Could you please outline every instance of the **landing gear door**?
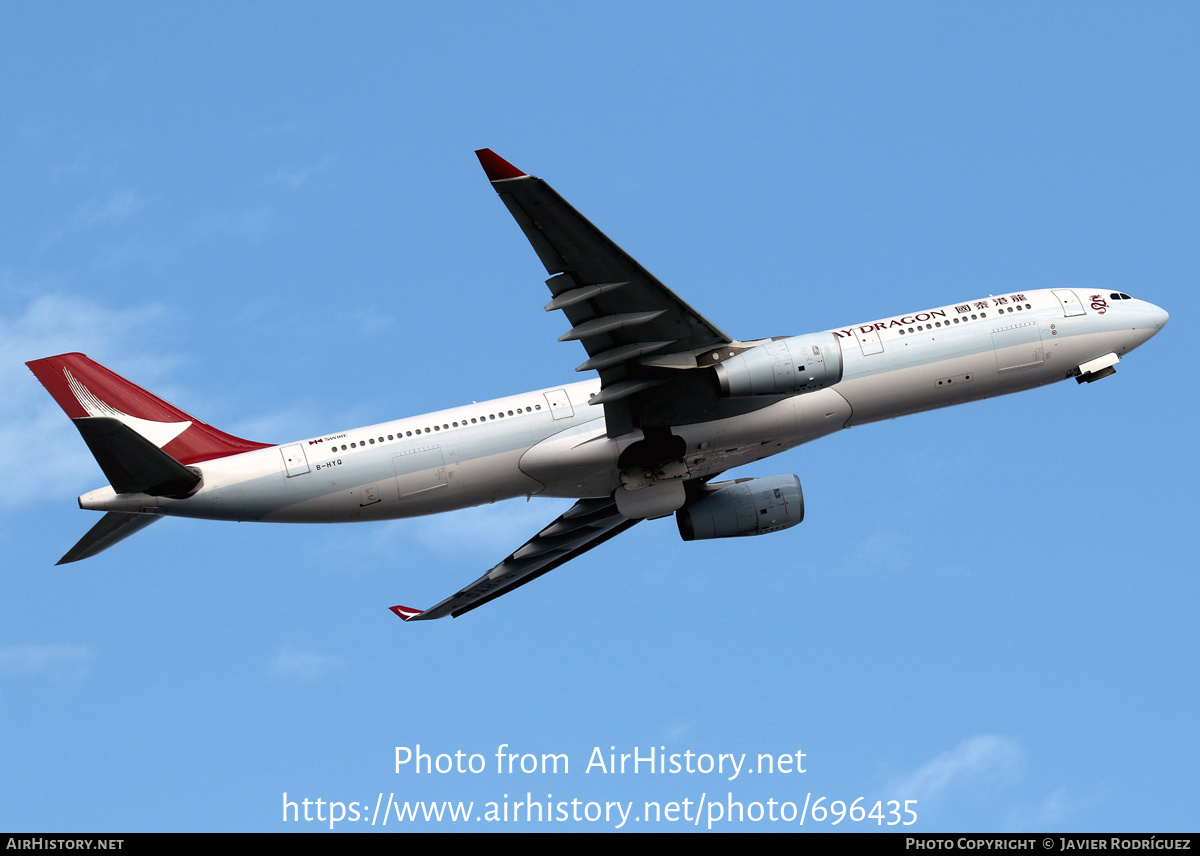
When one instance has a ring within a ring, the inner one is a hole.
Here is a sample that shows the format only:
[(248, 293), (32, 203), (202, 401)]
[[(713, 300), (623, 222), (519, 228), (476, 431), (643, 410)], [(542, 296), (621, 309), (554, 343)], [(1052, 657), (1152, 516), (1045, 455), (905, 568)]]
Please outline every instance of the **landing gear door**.
[(280, 448), (288, 478), (308, 473), (310, 470), (303, 444), (295, 444)]
[(544, 395), (551, 413), (553, 420), (557, 420), (571, 418), (574, 414), (573, 407), (565, 390), (559, 389), (546, 392)]

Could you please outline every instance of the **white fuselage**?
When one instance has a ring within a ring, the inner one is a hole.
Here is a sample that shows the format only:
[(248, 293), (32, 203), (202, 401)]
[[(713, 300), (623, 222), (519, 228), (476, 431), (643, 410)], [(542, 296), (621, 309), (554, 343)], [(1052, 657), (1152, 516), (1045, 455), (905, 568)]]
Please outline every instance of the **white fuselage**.
[[(345, 522), (418, 516), (528, 495), (574, 498), (608, 496), (621, 484), (617, 457), (635, 438), (608, 438), (602, 407), (588, 404), (601, 385), (591, 380), (388, 422), (199, 463), (203, 481), (196, 493), (183, 499), (114, 493), (110, 486), (79, 497), (81, 507), (112, 511), (144, 511), (186, 517), (277, 522)], [(750, 414), (672, 428), (687, 444), (685, 461), (690, 479), (707, 477), (781, 452), (847, 427), (1036, 387), (1075, 376), (1079, 366), (1109, 354), (1121, 357), (1156, 334), (1168, 318), (1160, 308), (1137, 299), (1113, 300), (1081, 290), (1041, 290), (988, 298), (835, 330), (844, 366), (841, 381), (824, 389), (783, 397)]]

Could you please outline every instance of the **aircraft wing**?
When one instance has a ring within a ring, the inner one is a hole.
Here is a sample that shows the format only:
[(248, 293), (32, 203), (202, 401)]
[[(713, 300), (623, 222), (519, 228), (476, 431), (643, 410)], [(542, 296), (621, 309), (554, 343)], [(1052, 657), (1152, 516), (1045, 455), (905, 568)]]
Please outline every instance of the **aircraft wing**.
[(503, 561), (479, 579), (428, 610), (423, 611), (401, 606), (392, 606), (391, 611), (406, 621), (440, 618), (449, 615), (457, 617), (541, 576), (626, 530), (640, 521), (621, 516), (612, 498), (582, 499)]
[(649, 429), (734, 415), (764, 405), (718, 399), (707, 373), (685, 370), (710, 366), (742, 347), (671, 291), (580, 214), (543, 180), (527, 175), (488, 149), (476, 151), (486, 174), (552, 277), (546, 281), (554, 298), (545, 307), (547, 311), (562, 310), (572, 326), (559, 341), (579, 340), (590, 357), (576, 371), (599, 371), (602, 392), (590, 403), (604, 405), (609, 436), (618, 436), (638, 428)]

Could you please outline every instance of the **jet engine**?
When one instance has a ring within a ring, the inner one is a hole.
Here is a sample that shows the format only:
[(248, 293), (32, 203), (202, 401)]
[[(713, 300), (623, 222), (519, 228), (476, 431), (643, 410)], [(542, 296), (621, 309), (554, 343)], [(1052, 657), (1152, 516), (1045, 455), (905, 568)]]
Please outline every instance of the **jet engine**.
[(709, 484), (709, 492), (689, 502), (675, 513), (681, 538), (687, 541), (736, 536), (758, 535), (789, 528), (801, 522), (804, 516), (803, 496), (799, 479), (793, 474)]
[(841, 380), (843, 368), (840, 344), (833, 333), (821, 333), (775, 340), (743, 352), (717, 365), (715, 369), (722, 395), (729, 396), (786, 395), (817, 390), (835, 384)]

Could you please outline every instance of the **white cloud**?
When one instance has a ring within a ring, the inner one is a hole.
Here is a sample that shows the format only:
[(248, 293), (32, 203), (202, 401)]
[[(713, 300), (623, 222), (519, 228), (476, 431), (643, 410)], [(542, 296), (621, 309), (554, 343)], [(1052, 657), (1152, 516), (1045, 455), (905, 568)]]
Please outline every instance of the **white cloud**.
[[(105, 198), (90, 198), (79, 204), (64, 226), (49, 231), (43, 238), (38, 249), (42, 253), (50, 253), (71, 240), (73, 235), (90, 230), (121, 226), (129, 222), (145, 207), (146, 203), (136, 190), (130, 188), (114, 192)], [(141, 259), (147, 256), (146, 250), (133, 251), (127, 246), (120, 249), (115, 260), (130, 259)]]
[(351, 323), (355, 324), (360, 332), (364, 335), (371, 335), (385, 331), (394, 325), (394, 318), (386, 313), (375, 311), (377, 312), (351, 312), (348, 317)]
[(881, 570), (898, 571), (910, 568), (912, 563), (909, 557), (907, 539), (895, 530), (873, 532), (861, 541), (854, 550), (854, 568), (875, 571)]
[[(260, 442), (281, 443), (293, 441), (301, 437), (307, 429), (311, 435), (328, 426), (320, 424), (323, 415), (297, 405), (283, 410), (275, 411), (247, 413), (238, 418), (222, 423), (221, 428), (236, 435)], [(193, 413), (207, 412), (204, 399), (197, 399), (194, 409), (188, 408)]]
[(199, 215), (191, 222), (189, 231), (191, 240), (204, 242), (209, 240), (233, 237), (253, 243), (261, 242), (276, 229), (276, 215), (273, 207), (266, 203), (233, 211), (213, 212)]
[(1090, 805), (1089, 801), (1071, 796), (1065, 789), (1060, 788), (1048, 796), (1040, 805), (1036, 821), (1027, 827), (1039, 826), (1043, 828), (1063, 828), (1068, 821)]
[(49, 295), (35, 299), (16, 315), (0, 315), (0, 447), (20, 453), (7, 455), (0, 464), (0, 478), (4, 479), (6, 489), (0, 496), (0, 504), (25, 505), (31, 502), (68, 500), (86, 483), (103, 479), (72, 424), (24, 365), (26, 361), (71, 351), (85, 351), (93, 355), (110, 349), (112, 344), (147, 340), (146, 329), (161, 327), (166, 312), (159, 306), (151, 305), (116, 311), (84, 299), (61, 295)]
[(22, 363), (28, 360), (73, 350), (97, 350), (114, 342), (124, 342), (134, 335), (144, 339), (147, 326), (162, 324), (165, 313), (160, 305), (148, 305), (122, 310), (109, 309), (91, 300), (67, 295), (52, 294), (33, 299), (19, 314), (0, 315), (0, 392), (6, 396), (12, 392), (8, 385), (13, 377), (29, 375)]
[(447, 556), (454, 556), (466, 553), (485, 553), (499, 562), (552, 522), (570, 506), (570, 501), (551, 502), (534, 499), (527, 502), (514, 500), (457, 511), (453, 514), (422, 518), (415, 533), (419, 541), (431, 552)]
[(308, 682), (313, 681), (342, 669), (345, 662), (340, 658), (311, 651), (303, 651), (290, 646), (285, 646), (268, 663), (268, 670), (277, 677)]
[(1012, 782), (1019, 778), (1025, 755), (1015, 739), (992, 735), (982, 735), (965, 740), (952, 750), (941, 754), (889, 787), (890, 792), (896, 794), (899, 799), (913, 799), (923, 802), (935, 801), (952, 795), (956, 792), (981, 785)]
[[(112, 165), (100, 162), (91, 148), (85, 147), (76, 153), (72, 159), (50, 166), (49, 177), (54, 184), (64, 184), (84, 179), (112, 179), (114, 172)], [(21, 135), (40, 150), (45, 147), (47, 134), (43, 130), (30, 127), (27, 133)]]
[(534, 499), (528, 502), (518, 499), (435, 515), (351, 526), (326, 527), (319, 540), (314, 539), (311, 557), (314, 562), (353, 574), (370, 573), (379, 566), (382, 557), (392, 557), (385, 561), (398, 572), (423, 574), (434, 569), (446, 585), (463, 585), (490, 569), (551, 523), (572, 504), (567, 500)]
[(94, 656), (92, 650), (86, 646), (73, 644), (41, 645), (27, 644), (0, 648), (0, 679), (22, 677), (45, 677), (56, 680), (76, 679), (85, 675)]
[(293, 137), (307, 129), (305, 123), (295, 120), (284, 120), (277, 122), (265, 124), (253, 130), (250, 134), (250, 139), (268, 139)]
[(327, 172), (331, 169), (334, 162), (333, 155), (327, 155), (318, 162), (302, 167), (294, 167), (282, 165), (270, 176), (266, 180), (267, 184), (279, 186), (293, 190), (300, 189), (309, 183), (314, 177)]
[[(0, 315), (0, 448), (19, 451), (0, 458), (0, 475), (7, 489), (0, 494), (0, 509), (40, 502), (70, 503), (78, 493), (105, 484), (104, 477), (71, 422), (27, 368), (26, 361), (68, 352), (83, 352), (103, 364), (109, 354), (120, 354), (119, 373), (170, 401), (181, 401), (190, 412), (203, 410), (204, 396), (178, 394), (169, 377), (180, 362), (178, 354), (153, 350), (159, 331), (168, 329), (169, 314), (161, 305), (151, 304), (122, 309), (109, 308), (91, 300), (68, 295), (54, 294), (36, 298), (19, 311)], [(299, 411), (258, 413), (239, 423), (222, 427), (258, 440), (280, 442), (294, 438), (300, 425), (317, 421), (311, 414)]]
[(131, 219), (145, 204), (135, 190), (127, 189), (114, 193), (104, 201), (89, 200), (78, 207), (71, 220), (74, 225), (88, 228), (109, 225), (118, 225)]
[(676, 743), (680, 742), (692, 732), (695, 726), (694, 722), (680, 722), (667, 727), (665, 739), (669, 742)]

